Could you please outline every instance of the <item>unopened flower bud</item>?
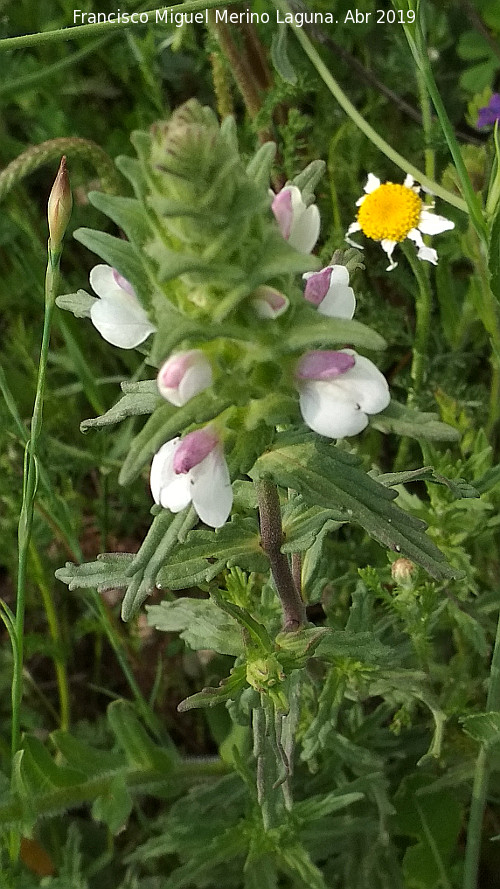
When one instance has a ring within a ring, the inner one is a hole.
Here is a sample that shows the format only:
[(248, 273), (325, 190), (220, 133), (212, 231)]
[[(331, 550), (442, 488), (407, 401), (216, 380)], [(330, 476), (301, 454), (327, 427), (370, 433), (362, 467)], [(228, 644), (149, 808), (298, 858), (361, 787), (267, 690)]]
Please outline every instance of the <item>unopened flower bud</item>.
[(50, 240), (50, 247), (52, 251), (59, 251), (71, 215), (72, 207), (72, 197), (69, 179), (66, 164), (66, 158), (64, 155), (61, 160), (58, 172), (48, 200), (48, 221)]
[(415, 565), (408, 559), (403, 557), (397, 559), (392, 563), (391, 572), (392, 577), (397, 584), (404, 586), (408, 586), (411, 582), (412, 576), (415, 570)]
[(289, 306), (289, 302), (286, 296), (276, 289), (268, 286), (262, 285), (257, 288), (253, 295), (252, 304), (258, 317), (264, 319), (275, 319), (285, 312)]

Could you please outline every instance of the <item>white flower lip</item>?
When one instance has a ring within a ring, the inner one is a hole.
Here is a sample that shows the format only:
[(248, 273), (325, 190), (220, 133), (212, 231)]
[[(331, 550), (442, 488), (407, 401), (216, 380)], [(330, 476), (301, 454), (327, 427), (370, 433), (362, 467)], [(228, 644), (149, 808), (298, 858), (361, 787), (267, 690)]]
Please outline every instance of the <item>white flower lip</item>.
[(211, 364), (201, 350), (196, 349), (174, 354), (167, 359), (160, 368), (157, 377), (157, 385), (161, 396), (175, 406), (180, 407), (184, 405), (193, 397), (213, 384), (213, 376)]
[(206, 427), (187, 434), (182, 441), (178, 438), (166, 442), (154, 456), (151, 467), (150, 480), (151, 492), (156, 503), (176, 514), (184, 509), (191, 501), (201, 521), (213, 528), (218, 528), (225, 524), (231, 512), (233, 496), (229, 472), (221, 444), (213, 431)]
[[(312, 379), (310, 372), (307, 378), (297, 379), (302, 417), (309, 428), (321, 435), (337, 439), (358, 434), (368, 425), (369, 415), (378, 413), (386, 408), (390, 401), (389, 387), (384, 376), (372, 362), (348, 348), (336, 353), (330, 353), (332, 365), (338, 369), (330, 379), (326, 378), (325, 369), (318, 368), (317, 379)], [(354, 364), (343, 371), (339, 359), (341, 355), (351, 356), (354, 360)]]
[(314, 203), (308, 206), (304, 203), (300, 190), (296, 186), (288, 185), (275, 195), (272, 202), (272, 210), (285, 240), (300, 253), (309, 254), (313, 249), (318, 239), (320, 231), (320, 216), (318, 208)]
[(90, 315), (92, 322), (103, 338), (111, 344), (126, 349), (132, 349), (143, 343), (156, 329), (150, 321), (144, 309), (141, 305), (130, 283), (124, 279), (109, 265), (101, 264), (96, 266), (91, 270), (89, 278), (92, 289), (100, 298), (93, 303), (90, 309)]

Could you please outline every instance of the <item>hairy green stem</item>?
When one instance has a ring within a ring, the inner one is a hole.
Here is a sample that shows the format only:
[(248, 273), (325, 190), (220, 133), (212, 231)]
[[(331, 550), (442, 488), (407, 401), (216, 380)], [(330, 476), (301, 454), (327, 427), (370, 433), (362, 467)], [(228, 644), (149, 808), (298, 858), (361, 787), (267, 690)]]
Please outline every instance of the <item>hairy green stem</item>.
[(87, 139), (75, 137), (60, 137), (42, 143), (26, 150), (13, 160), (5, 169), (0, 172), (0, 201), (19, 182), (43, 165), (60, 159), (61, 155), (78, 156), (91, 163), (94, 167), (100, 179), (103, 190), (115, 194), (120, 188), (120, 178), (115, 167), (114, 163), (107, 153), (96, 143)]
[(219, 43), (220, 47), (230, 66), (233, 75), (244, 101), (249, 116), (253, 118), (259, 113), (261, 106), (258, 87), (252, 70), (248, 63), (246, 53), (236, 46), (232, 34), (232, 28), (223, 22), (217, 21), (214, 10), (210, 10), (209, 15), (210, 27)]
[[(49, 43), (71, 40), (80, 37), (86, 37), (116, 31), (121, 31), (130, 28), (130, 22), (106, 22), (83, 24), (65, 28), (8, 38), (0, 39), (0, 51), (18, 49)], [(212, 8), (231, 5), (239, 0), (187, 0), (187, 2), (171, 6), (163, 6), (141, 13), (148, 16), (148, 22), (134, 22), (134, 28), (141, 24), (150, 26), (156, 24), (165, 28), (165, 18), (156, 22), (156, 13), (160, 12), (168, 15), (172, 12), (177, 13), (185, 13), (201, 11)]]
[(287, 557), (281, 551), (283, 536), (281, 516), (281, 509), (278, 492), (276, 485), (267, 479), (260, 479), (256, 484), (257, 495), (258, 499), (261, 536), (261, 546), (268, 556), (275, 585), (283, 610), (283, 630), (288, 631), (297, 630), (305, 624), (306, 620), (305, 606), (299, 592), (296, 588)]
[[(296, 37), (318, 73), (332, 94), (346, 113), (360, 130), (385, 156), (406, 173), (410, 173), (420, 183), (437, 196), (463, 212), (468, 213), (466, 202), (431, 179), (391, 147), (369, 124), (347, 97), (321, 58), (302, 28), (296, 24), (292, 25)], [(276, 6), (285, 14), (291, 12), (286, 0), (273, 0)]]
[[(477, 889), (477, 885), (481, 847), (483, 821), (489, 782), (488, 750), (486, 744), (482, 744), (476, 761), (467, 834), (464, 868), (463, 889)], [(487, 712), (500, 710), (500, 614), (499, 616), (494, 649), (492, 657), (487, 699), (486, 708)]]

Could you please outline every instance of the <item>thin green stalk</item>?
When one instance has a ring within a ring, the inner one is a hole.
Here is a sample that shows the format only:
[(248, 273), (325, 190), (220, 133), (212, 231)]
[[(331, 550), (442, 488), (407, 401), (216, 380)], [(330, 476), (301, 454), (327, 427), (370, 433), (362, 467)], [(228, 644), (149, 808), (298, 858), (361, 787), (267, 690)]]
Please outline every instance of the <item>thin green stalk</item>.
[[(477, 883), (479, 869), (483, 823), (489, 780), (488, 751), (487, 744), (482, 744), (476, 762), (467, 835), (464, 869), (463, 889), (477, 889)], [(486, 708), (487, 712), (500, 710), (500, 614), (499, 616), (494, 649), (492, 657), (487, 699)]]
[(39, 88), (41, 84), (55, 74), (59, 74), (67, 68), (73, 67), (84, 58), (96, 51), (108, 41), (109, 37), (104, 36), (79, 50), (67, 55), (53, 64), (38, 68), (33, 72), (11, 80), (5, 80), (0, 86), (0, 96), (19, 95), (28, 90), (34, 88)]
[[(410, 406), (415, 400), (423, 385), (428, 356), (431, 317), (432, 309), (432, 294), (430, 286), (428, 270), (423, 262), (418, 259), (413, 248), (402, 242), (401, 247), (413, 272), (417, 285), (417, 293), (415, 301), (415, 331), (410, 374), (412, 382), (412, 387), (408, 393), (407, 402)], [(408, 437), (401, 437), (395, 463), (395, 470), (402, 470), (407, 466), (410, 450), (410, 441)]]
[(59, 725), (62, 731), (69, 730), (70, 720), (70, 701), (69, 686), (64, 655), (61, 650), (62, 646), (62, 640), (60, 626), (50, 586), (47, 582), (39, 555), (34, 543), (30, 540), (29, 553), (35, 579), (41, 594), (51, 638), (55, 647), (55, 651), (53, 655), (59, 698)]
[(11, 748), (13, 757), (19, 748), (20, 740), (20, 713), (22, 693), (22, 678), (24, 654), (24, 625), (27, 564), (38, 478), (37, 457), (37, 447), (42, 426), (44, 393), (51, 327), (59, 276), (60, 249), (54, 254), (49, 245), (49, 254), (45, 285), (45, 314), (36, 393), (31, 425), (30, 439), (26, 446), (22, 504), (18, 528), (18, 566), (15, 626), (17, 645), (14, 652), (12, 691), (12, 719)]
[(412, 399), (421, 390), (424, 379), (425, 369), (428, 358), (430, 329), (432, 306), (432, 295), (429, 278), (428, 269), (424, 263), (418, 259), (414, 250), (403, 242), (401, 246), (414, 275), (418, 287), (415, 305), (416, 314), (415, 329), (411, 375), (413, 386)]
[[(79, 37), (86, 37), (114, 31), (121, 31), (131, 27), (130, 22), (116, 21), (84, 24), (65, 28), (8, 38), (0, 39), (0, 51), (19, 49), (50, 43), (72, 40)], [(187, 2), (171, 6), (163, 6), (141, 13), (148, 16), (148, 22), (134, 22), (132, 26), (157, 24), (165, 29), (166, 19), (156, 20), (156, 13), (167, 13), (167, 20), (170, 13), (185, 13), (201, 11), (217, 7), (232, 5), (239, 0), (187, 0)]]
[[(466, 202), (431, 179), (391, 147), (369, 124), (357, 110), (347, 97), (324, 63), (303, 29), (296, 25), (292, 25), (296, 37), (318, 73), (332, 94), (346, 113), (360, 130), (385, 156), (406, 173), (410, 173), (421, 184), (434, 194), (466, 214), (468, 210)], [(273, 0), (276, 6), (285, 14), (291, 12), (286, 0)]]
[(454, 130), (440, 95), (432, 70), (427, 50), (422, 21), (422, 12), (424, 4), (420, 3), (418, 8), (415, 26), (403, 25), (409, 46), (417, 66), (421, 73), (439, 119), (449, 150), (454, 162), (472, 223), (483, 243), (487, 243), (487, 228), (478, 197), (475, 192), (466, 168)]
[(500, 323), (498, 303), (491, 290), (489, 271), (480, 239), (471, 231), (469, 241), (471, 248), (471, 258), (474, 264), (478, 285), (478, 289), (471, 291), (475, 297), (474, 306), (490, 338), (491, 352), (490, 359), (491, 371), (489, 413), (486, 428), (488, 436), (492, 434), (500, 416)]
[(426, 82), (420, 69), (417, 66), (417, 82), (419, 93), (419, 98), (422, 116), (422, 124), (425, 142), (424, 157), (425, 172), (429, 179), (435, 179), (436, 172), (435, 167), (435, 151), (430, 147), (432, 128), (432, 110), (428, 92), (426, 86)]

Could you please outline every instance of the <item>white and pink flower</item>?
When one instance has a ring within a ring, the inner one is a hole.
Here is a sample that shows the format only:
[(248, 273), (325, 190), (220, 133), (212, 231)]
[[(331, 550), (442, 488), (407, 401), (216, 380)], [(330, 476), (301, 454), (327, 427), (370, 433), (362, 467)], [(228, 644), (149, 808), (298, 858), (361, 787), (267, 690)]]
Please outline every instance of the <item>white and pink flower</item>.
[(378, 413), (386, 408), (390, 401), (389, 387), (385, 378), (372, 362), (349, 349), (337, 351), (310, 351), (300, 359), (296, 371), (296, 381), (299, 392), (302, 417), (309, 428), (321, 435), (333, 438), (341, 438), (359, 434), (368, 424), (369, 415)]
[(275, 195), (272, 202), (272, 210), (285, 240), (300, 253), (309, 254), (313, 249), (318, 239), (320, 231), (320, 216), (318, 207), (314, 204), (307, 206), (303, 200), (300, 190), (296, 186), (288, 185)]
[(262, 284), (254, 293), (251, 302), (257, 316), (262, 319), (268, 319), (273, 320), (277, 318), (285, 312), (289, 305), (289, 300), (285, 295), (276, 289)]
[(353, 289), (349, 285), (349, 273), (346, 267), (341, 265), (333, 265), (324, 268), (318, 272), (304, 273), (303, 278), (306, 282), (304, 293), (305, 299), (318, 308), (318, 313), (330, 317), (352, 319), (356, 308), (356, 301)]
[(157, 375), (157, 383), (158, 389), (163, 398), (178, 407), (185, 405), (190, 399), (212, 385), (213, 379), (212, 367), (202, 350), (195, 349), (174, 354), (163, 363)]
[(103, 338), (113, 345), (126, 349), (132, 349), (143, 343), (151, 333), (155, 332), (156, 328), (150, 321), (145, 310), (140, 303), (133, 287), (116, 269), (104, 264), (96, 265), (91, 271), (89, 278), (91, 286), (99, 298), (94, 301), (90, 309), (90, 315), (92, 322)]
[(191, 501), (201, 521), (214, 528), (218, 528), (225, 524), (231, 512), (233, 496), (229, 472), (222, 445), (216, 432), (210, 427), (205, 427), (189, 433), (182, 439), (176, 438), (165, 443), (153, 458), (150, 476), (151, 491), (155, 502), (174, 513), (181, 512)]

